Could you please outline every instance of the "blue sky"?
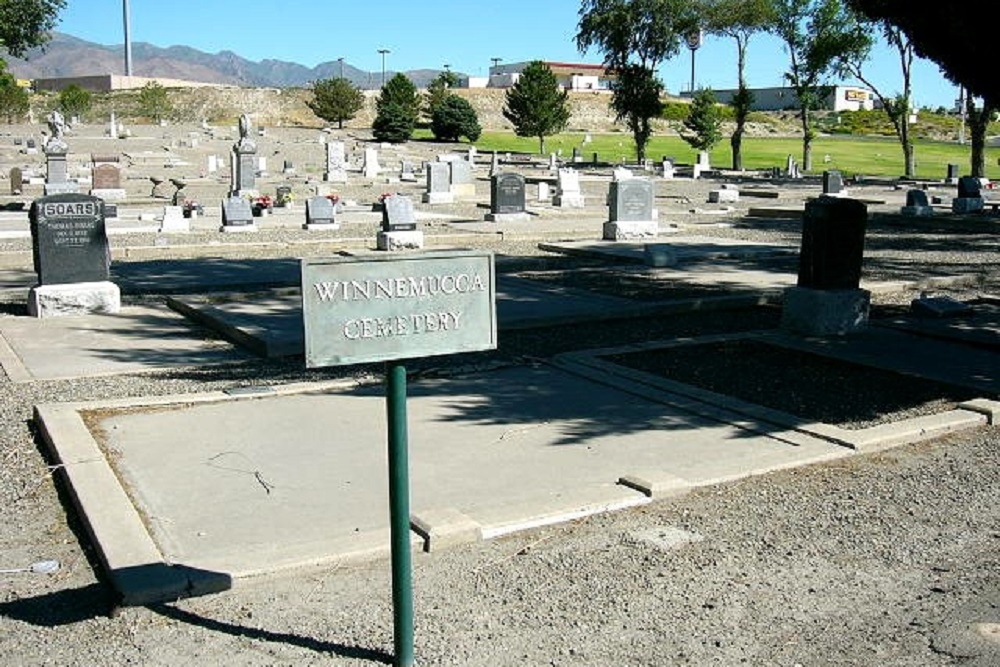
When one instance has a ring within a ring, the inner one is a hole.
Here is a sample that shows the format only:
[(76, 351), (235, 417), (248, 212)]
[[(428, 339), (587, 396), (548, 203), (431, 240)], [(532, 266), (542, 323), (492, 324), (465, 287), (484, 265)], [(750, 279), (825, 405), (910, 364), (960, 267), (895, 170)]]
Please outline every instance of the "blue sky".
[[(427, 68), (440, 69), (448, 63), (454, 71), (484, 76), (496, 57), (507, 63), (539, 59), (553, 61), (600, 63), (598, 52), (580, 54), (574, 45), (581, 3), (577, 0), (505, 0), (486, 3), (480, 0), (378, 0), (371, 2), (343, 2), (339, 0), (241, 0), (235, 3), (206, 0), (129, 0), (132, 43), (142, 41), (163, 47), (183, 44), (212, 54), (226, 49), (250, 60), (279, 59), (310, 66), (343, 57), (347, 63), (362, 70), (381, 71), (380, 49), (389, 49), (385, 62), (387, 71)], [(103, 45), (123, 44), (123, 0), (68, 0), (56, 30)], [(732, 40), (708, 36), (695, 55), (695, 87), (732, 88), (736, 85), (735, 47)], [(789, 61), (779, 40), (758, 35), (751, 40), (747, 58), (747, 78), (751, 87), (780, 86)], [(947, 81), (933, 62), (919, 60), (912, 79), (916, 106), (951, 106), (957, 96), (957, 87)], [(873, 80), (883, 93), (892, 94), (902, 89), (898, 55), (884, 47), (878, 47), (868, 67)], [(691, 53), (686, 49), (660, 67), (659, 75), (670, 93), (688, 89), (691, 77)]]

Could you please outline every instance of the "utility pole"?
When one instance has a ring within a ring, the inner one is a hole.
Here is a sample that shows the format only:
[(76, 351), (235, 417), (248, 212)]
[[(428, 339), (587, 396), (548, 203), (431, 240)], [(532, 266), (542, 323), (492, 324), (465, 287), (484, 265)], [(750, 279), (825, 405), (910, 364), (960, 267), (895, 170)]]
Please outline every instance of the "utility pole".
[(125, 75), (132, 76), (132, 61), (131, 48), (130, 25), (130, 13), (129, 0), (123, 0), (124, 45)]
[(378, 52), (381, 56), (382, 69), (381, 76), (381, 84), (383, 88), (385, 85), (385, 76), (386, 72), (385, 67), (385, 60), (386, 54), (390, 53), (390, 50), (386, 49), (379, 49)]

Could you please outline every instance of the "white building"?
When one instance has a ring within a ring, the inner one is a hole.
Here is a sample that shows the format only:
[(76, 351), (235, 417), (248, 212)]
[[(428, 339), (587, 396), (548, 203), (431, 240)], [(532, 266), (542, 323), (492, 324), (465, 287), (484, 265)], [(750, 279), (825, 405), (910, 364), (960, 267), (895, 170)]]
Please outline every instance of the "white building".
[[(876, 99), (874, 93), (866, 89), (858, 87), (837, 85), (831, 87), (830, 93), (822, 101), (821, 110), (839, 111), (870, 110), (876, 108)], [(799, 106), (797, 96), (793, 88), (787, 87), (750, 89), (754, 96), (752, 110), (764, 111), (797, 110)], [(717, 101), (724, 104), (730, 104), (738, 90), (712, 90)], [(691, 92), (681, 92), (680, 97), (691, 97)]]
[[(600, 65), (578, 63), (546, 62), (555, 75), (560, 86), (567, 90), (576, 91), (610, 91), (609, 83), (613, 76), (608, 74), (604, 66)], [(490, 68), (488, 77), (469, 77), (460, 81), (461, 87), (474, 88), (509, 88), (517, 82), (529, 62), (498, 64)]]

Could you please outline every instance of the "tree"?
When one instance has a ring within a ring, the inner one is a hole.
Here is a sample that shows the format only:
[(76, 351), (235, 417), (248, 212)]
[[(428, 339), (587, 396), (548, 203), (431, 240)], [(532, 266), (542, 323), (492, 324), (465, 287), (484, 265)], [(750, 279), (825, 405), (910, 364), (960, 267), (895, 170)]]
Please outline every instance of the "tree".
[(731, 37), (737, 45), (737, 60), (738, 88), (730, 103), (734, 112), (735, 127), (730, 139), (732, 154), (732, 169), (743, 170), (742, 143), (748, 118), (754, 101), (754, 97), (748, 86), (745, 74), (746, 54), (750, 39), (754, 34), (765, 31), (774, 21), (774, 6), (770, 0), (701, 0), (700, 20), (709, 34)]
[(702, 88), (694, 95), (688, 117), (683, 122), (684, 127), (689, 130), (690, 134), (682, 134), (682, 138), (692, 147), (699, 151), (710, 151), (721, 139), (721, 120), (714, 92), (709, 88)]
[(847, 0), (851, 6), (872, 20), (885, 20), (903, 31), (912, 43), (917, 55), (932, 60), (940, 66), (950, 80), (963, 86), (975, 96), (981, 98), (993, 108), (1000, 108), (1000, 80), (991, 67), (984, 66), (984, 49), (995, 37), (995, 24), (986, 18), (995, 14), (996, 0), (966, 0), (959, 11), (947, 3), (922, 4), (917, 12), (911, 0)]
[(617, 70), (617, 77), (612, 85), (613, 91), (611, 106), (616, 113), (616, 121), (625, 123), (634, 138), (638, 162), (645, 161), (645, 148), (653, 133), (651, 119), (658, 118), (662, 115), (665, 106), (661, 98), (663, 87), (661, 82), (654, 76), (652, 71), (640, 65), (626, 65)]
[(172, 108), (166, 89), (158, 82), (154, 80), (147, 83), (140, 89), (138, 99), (140, 115), (147, 117), (156, 122), (158, 122), (169, 114)]
[(864, 70), (864, 64), (869, 58), (869, 49), (851, 54), (854, 59), (840, 58), (837, 67), (840, 73), (852, 76), (873, 91), (887, 114), (902, 148), (904, 159), (904, 175), (909, 178), (915, 177), (916, 170), (914, 148), (910, 132), (910, 118), (912, 111), (912, 86), (911, 75), (914, 56), (914, 49), (912, 43), (903, 31), (886, 21), (877, 21), (872, 24), (877, 27), (890, 46), (896, 49), (900, 63), (902, 78), (902, 92), (892, 95), (888, 95), (878, 88)]
[(580, 18), (576, 40), (578, 50), (582, 53), (595, 46), (603, 55), (604, 63), (621, 80), (613, 86), (612, 106), (620, 119), (624, 119), (633, 133), (638, 159), (644, 159), (646, 145), (651, 134), (650, 120), (658, 116), (663, 107), (651, 103), (649, 96), (654, 87), (662, 91), (662, 84), (654, 84), (656, 66), (680, 52), (681, 36), (697, 27), (696, 6), (692, 0), (583, 0), (579, 14)]
[(459, 81), (457, 75), (450, 71), (442, 72), (431, 81), (427, 88), (427, 96), (424, 112), (429, 120), (432, 120), (436, 109), (452, 94), (450, 91), (457, 86)]
[(337, 122), (339, 128), (343, 129), (343, 122), (354, 118), (364, 105), (364, 94), (347, 79), (338, 77), (314, 82), (312, 88), (313, 99), (305, 101), (308, 107), (321, 119), (328, 122)]
[(456, 141), (464, 135), (470, 142), (475, 142), (480, 136), (482, 131), (475, 110), (467, 100), (454, 94), (450, 94), (447, 98), (438, 105), (434, 112), (431, 122), (431, 130), (437, 140), (444, 141)]
[(376, 103), (376, 117), (373, 123), (373, 135), (376, 140), (394, 143), (403, 143), (411, 138), (419, 116), (420, 108), (420, 98), (414, 84), (403, 73), (396, 73), (383, 87)]
[(2, 60), (0, 63), (0, 115), (4, 116), (9, 124), (21, 119), (30, 110), (30, 96), (27, 90), (17, 85), (15, 77), (11, 74), (3, 70)]
[(28, 49), (45, 45), (50, 39), (49, 33), (56, 25), (58, 12), (65, 7), (65, 0), (0, 0), (0, 46), (4, 47), (11, 56), (23, 57)]
[(529, 63), (513, 86), (507, 89), (503, 111), (504, 117), (513, 124), (517, 137), (538, 137), (540, 155), (545, 153), (545, 137), (557, 134), (565, 129), (571, 114), (568, 101), (568, 91), (561, 90), (555, 75), (546, 63), (536, 60)]
[(871, 39), (856, 15), (839, 0), (774, 0), (775, 14), (772, 30), (784, 43), (790, 59), (790, 67), (784, 76), (796, 94), (803, 134), (803, 170), (812, 170), (812, 142), (816, 135), (811, 122), (812, 114), (829, 93), (828, 79), (839, 59), (852, 59), (851, 53), (867, 49)]
[(92, 96), (90, 92), (75, 84), (71, 84), (62, 90), (59, 94), (58, 106), (63, 113), (69, 117), (80, 116), (89, 111), (92, 105)]
[(976, 109), (975, 97), (968, 95), (966, 101), (966, 112), (970, 129), (970, 145), (971, 149), (970, 158), (970, 175), (980, 178), (985, 177), (985, 153), (986, 135), (988, 124), (996, 118), (998, 109), (984, 101), (982, 108)]

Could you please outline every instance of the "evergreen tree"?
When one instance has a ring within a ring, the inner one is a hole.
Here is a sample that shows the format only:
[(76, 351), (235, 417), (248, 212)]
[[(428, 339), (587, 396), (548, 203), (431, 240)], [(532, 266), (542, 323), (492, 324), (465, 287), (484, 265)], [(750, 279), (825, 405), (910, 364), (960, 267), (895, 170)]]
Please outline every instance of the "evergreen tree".
[(364, 107), (364, 93), (345, 78), (338, 77), (314, 82), (312, 88), (313, 99), (306, 102), (307, 106), (320, 118), (325, 121), (338, 123), (338, 128), (343, 128), (344, 121), (351, 120)]
[(465, 99), (454, 94), (450, 94), (438, 106), (434, 112), (431, 123), (431, 130), (437, 140), (442, 141), (456, 141), (464, 135), (470, 142), (475, 142), (481, 134), (481, 129), (476, 112), (470, 103)]
[(515, 132), (520, 137), (538, 137), (540, 155), (545, 153), (545, 137), (557, 134), (564, 130), (569, 120), (571, 113), (568, 102), (568, 92), (561, 89), (554, 73), (544, 62), (536, 60), (529, 63), (516, 82), (506, 93), (506, 102), (503, 111), (504, 117), (513, 124)]
[(694, 95), (688, 116), (683, 122), (684, 127), (689, 130), (690, 134), (682, 134), (682, 138), (692, 147), (700, 151), (710, 151), (721, 139), (721, 120), (714, 92), (709, 88), (702, 88)]
[(645, 149), (653, 132), (651, 120), (662, 115), (664, 107), (661, 97), (663, 87), (652, 71), (642, 65), (630, 64), (616, 70), (617, 76), (613, 84), (613, 93), (611, 107), (615, 110), (617, 122), (624, 122), (632, 134), (636, 149), (637, 158), (641, 163), (645, 158)]
[(394, 143), (403, 143), (411, 138), (420, 114), (420, 97), (414, 84), (403, 73), (397, 73), (383, 87), (376, 103), (376, 117), (373, 123), (373, 135), (376, 140)]
[(140, 89), (138, 101), (139, 103), (139, 114), (159, 123), (159, 121), (171, 112), (172, 107), (168, 97), (166, 89), (156, 81), (150, 81)]
[(458, 76), (449, 70), (441, 73), (431, 81), (427, 88), (427, 99), (424, 112), (428, 120), (432, 120), (435, 112), (440, 105), (453, 93), (449, 92), (458, 85)]

